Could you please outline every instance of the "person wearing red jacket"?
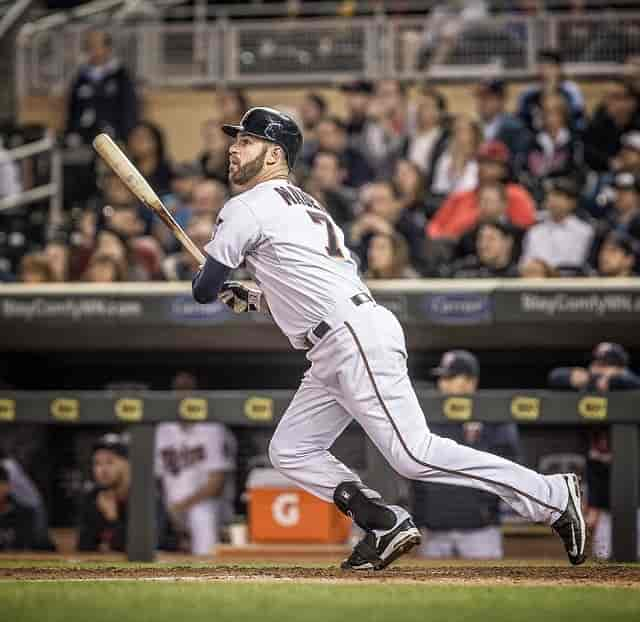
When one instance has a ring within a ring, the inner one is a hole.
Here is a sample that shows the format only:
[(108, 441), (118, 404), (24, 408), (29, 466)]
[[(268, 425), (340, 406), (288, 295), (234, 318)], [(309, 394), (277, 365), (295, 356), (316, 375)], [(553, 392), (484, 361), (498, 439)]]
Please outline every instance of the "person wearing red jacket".
[(502, 183), (506, 200), (504, 218), (517, 227), (527, 228), (536, 222), (536, 207), (533, 199), (523, 186), (513, 183), (504, 183), (508, 173), (510, 154), (505, 144), (499, 141), (490, 141), (482, 144), (478, 152), (479, 170), (479, 183), (476, 189), (450, 195), (429, 222), (426, 229), (428, 236), (432, 239), (445, 238), (456, 239), (477, 224), (480, 211), (480, 192), (483, 186)]

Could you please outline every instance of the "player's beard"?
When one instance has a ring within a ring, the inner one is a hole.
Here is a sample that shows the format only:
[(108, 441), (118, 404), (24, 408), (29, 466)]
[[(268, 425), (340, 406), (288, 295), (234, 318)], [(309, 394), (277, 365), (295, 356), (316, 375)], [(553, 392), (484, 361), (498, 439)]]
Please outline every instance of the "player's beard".
[(252, 160), (243, 165), (238, 167), (233, 173), (229, 172), (229, 180), (234, 187), (241, 187), (247, 184), (257, 175), (262, 171), (264, 164), (268, 148), (267, 146), (263, 146), (262, 152)]

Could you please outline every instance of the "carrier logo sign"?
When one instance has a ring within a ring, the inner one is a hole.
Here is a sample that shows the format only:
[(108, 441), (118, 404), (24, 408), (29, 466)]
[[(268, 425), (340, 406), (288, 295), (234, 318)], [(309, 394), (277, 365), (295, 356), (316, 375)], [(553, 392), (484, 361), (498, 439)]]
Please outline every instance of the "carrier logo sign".
[(208, 405), (206, 399), (200, 398), (183, 398), (179, 404), (178, 412), (181, 418), (188, 421), (202, 421), (207, 419)]
[(540, 415), (540, 399), (521, 396), (517, 396), (512, 399), (510, 409), (512, 415), (514, 419), (528, 421), (536, 420)]
[(443, 404), (443, 414), (449, 419), (456, 421), (466, 421), (470, 419), (472, 415), (473, 405), (472, 399), (459, 397), (449, 397)]
[(124, 421), (131, 422), (141, 421), (143, 417), (143, 402), (141, 399), (127, 398), (121, 398), (115, 403), (114, 410), (117, 418)]
[(78, 420), (79, 416), (79, 402), (77, 399), (63, 398), (58, 398), (51, 401), (50, 410), (51, 416), (58, 421), (69, 422)]
[(273, 399), (260, 397), (249, 397), (244, 404), (244, 411), (245, 415), (249, 420), (256, 421), (271, 421), (273, 418)]
[(295, 527), (300, 521), (300, 501), (298, 493), (285, 493), (277, 496), (272, 503), (272, 514), (274, 522), (281, 527)]
[(15, 418), (15, 400), (9, 399), (0, 399), (0, 421), (13, 421)]
[(452, 293), (450, 294), (438, 294), (426, 296), (423, 304), (427, 315), (432, 322), (439, 324), (482, 324), (492, 322), (492, 305), (490, 297), (486, 294), (474, 293)]
[(578, 411), (581, 417), (590, 420), (604, 420), (607, 416), (607, 407), (608, 403), (607, 398), (603, 397), (588, 396), (581, 399), (578, 404)]

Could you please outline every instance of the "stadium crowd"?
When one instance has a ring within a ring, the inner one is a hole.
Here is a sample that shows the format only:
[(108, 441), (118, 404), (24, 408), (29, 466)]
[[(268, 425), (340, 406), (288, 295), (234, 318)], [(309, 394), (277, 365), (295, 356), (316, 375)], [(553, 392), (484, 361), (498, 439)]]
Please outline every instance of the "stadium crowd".
[[(629, 276), (637, 273), (640, 241), (640, 62), (630, 57), (619, 75), (606, 82), (603, 98), (588, 116), (580, 87), (563, 76), (561, 53), (548, 48), (539, 55), (537, 82), (522, 92), (514, 108), (508, 105), (510, 85), (499, 79), (486, 79), (470, 87), (475, 115), (451, 115), (446, 97), (430, 82), (411, 90), (397, 80), (357, 81), (340, 86), (346, 115), (336, 116), (323, 96), (310, 90), (292, 111), (304, 128), (305, 143), (293, 175), (298, 184), (320, 200), (344, 232), (347, 243), (367, 278)], [(222, 122), (237, 122), (254, 101), (242, 90), (219, 90), (211, 110), (219, 113), (202, 127), (202, 148), (190, 161), (174, 162), (166, 149), (163, 129), (144, 118), (134, 84), (114, 54), (108, 34), (96, 31), (87, 35), (88, 64), (80, 68), (69, 94), (66, 128), (62, 140), (68, 150), (86, 147), (99, 131), (108, 131), (118, 140), (191, 237), (201, 247), (211, 235), (217, 214), (231, 192), (227, 180), (228, 138), (219, 130)], [(4, 262), (3, 280), (30, 283), (79, 281), (90, 282), (190, 280), (198, 267), (160, 224), (101, 163), (94, 160), (65, 168), (64, 218), (38, 243), (28, 239), (22, 256)], [(16, 168), (7, 162), (0, 168), (1, 188), (16, 184)]]

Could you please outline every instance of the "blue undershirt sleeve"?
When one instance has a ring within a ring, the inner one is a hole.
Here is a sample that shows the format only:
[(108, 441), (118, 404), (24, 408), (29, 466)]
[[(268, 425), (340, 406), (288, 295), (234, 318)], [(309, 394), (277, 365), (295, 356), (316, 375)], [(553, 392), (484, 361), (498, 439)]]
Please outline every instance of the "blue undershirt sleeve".
[(217, 261), (208, 255), (205, 263), (203, 267), (195, 276), (192, 282), (192, 290), (194, 299), (199, 303), (203, 304), (213, 302), (216, 298), (223, 284), (231, 271), (231, 268)]

